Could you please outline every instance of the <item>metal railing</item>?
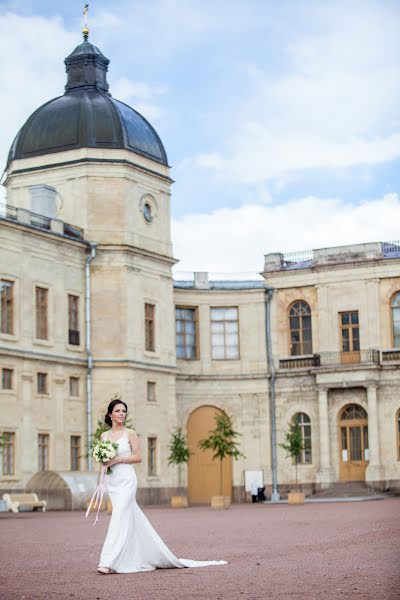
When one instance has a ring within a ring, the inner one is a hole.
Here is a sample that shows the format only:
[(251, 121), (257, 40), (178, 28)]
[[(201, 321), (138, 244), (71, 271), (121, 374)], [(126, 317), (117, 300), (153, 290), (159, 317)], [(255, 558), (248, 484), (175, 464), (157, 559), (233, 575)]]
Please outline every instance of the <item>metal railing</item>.
[(30, 221), (30, 225), (31, 225), (40, 229), (46, 230), (50, 230), (51, 228), (51, 220), (50, 218), (40, 214), (34, 213), (30, 211), (26, 211), (27, 213), (29, 212)]
[(384, 254), (396, 253), (400, 252), (400, 241), (391, 241), (387, 242), (382, 242), (381, 247), (383, 255)]
[(307, 250), (303, 251), (283, 253), (283, 261), (285, 266), (290, 264), (304, 262), (313, 260), (313, 250)]
[(27, 209), (19, 208), (9, 204), (0, 203), (0, 219), (12, 220), (12, 221), (31, 226), (41, 230), (50, 231), (77, 239), (83, 239), (83, 229), (56, 219), (51, 218), (41, 214), (33, 212)]
[(279, 369), (285, 369), (311, 368), (322, 367), (352, 367), (358, 364), (365, 365), (380, 365), (380, 351), (377, 349), (364, 349), (364, 350), (349, 352), (322, 352), (317, 354), (311, 355), (288, 357), (279, 360)]

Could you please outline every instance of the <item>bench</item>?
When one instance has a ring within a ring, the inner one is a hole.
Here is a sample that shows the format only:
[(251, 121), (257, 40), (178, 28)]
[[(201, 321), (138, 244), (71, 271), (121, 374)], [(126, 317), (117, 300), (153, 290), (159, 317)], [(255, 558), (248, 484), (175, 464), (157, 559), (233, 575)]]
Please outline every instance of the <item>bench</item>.
[(8, 494), (3, 494), (3, 498), (7, 503), (8, 510), (10, 510), (14, 513), (18, 513), (21, 506), (26, 507), (30, 507), (34, 510), (40, 509), (45, 513), (47, 502), (43, 500), (40, 502), (36, 493), (14, 493)]

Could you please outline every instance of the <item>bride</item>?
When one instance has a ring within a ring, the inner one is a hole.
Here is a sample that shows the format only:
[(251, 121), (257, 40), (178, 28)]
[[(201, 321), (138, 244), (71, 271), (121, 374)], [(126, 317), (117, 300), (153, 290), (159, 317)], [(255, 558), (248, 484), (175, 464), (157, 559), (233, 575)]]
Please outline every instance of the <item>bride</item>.
[(112, 467), (112, 473), (105, 476), (107, 490), (113, 507), (111, 519), (101, 554), (98, 572), (102, 574), (121, 573), (129, 573), (153, 570), (157, 568), (172, 568), (197, 567), (226, 564), (226, 561), (197, 561), (185, 559), (178, 559), (167, 547), (156, 532), (136, 502), (137, 477), (133, 465), (142, 461), (139, 439), (134, 431), (125, 427), (125, 422), (127, 414), (127, 406), (122, 400), (113, 400), (109, 405), (105, 419), (106, 424), (112, 426), (110, 430), (102, 434), (101, 439), (116, 442), (118, 446), (117, 456), (106, 463), (104, 467)]

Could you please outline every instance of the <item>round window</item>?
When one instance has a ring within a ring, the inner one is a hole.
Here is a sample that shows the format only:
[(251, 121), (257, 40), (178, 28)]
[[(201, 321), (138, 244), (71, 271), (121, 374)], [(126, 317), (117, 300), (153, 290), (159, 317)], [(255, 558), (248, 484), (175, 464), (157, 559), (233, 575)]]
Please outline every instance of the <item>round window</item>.
[(143, 206), (143, 213), (145, 220), (149, 223), (151, 223), (153, 219), (152, 210), (151, 206), (147, 201)]

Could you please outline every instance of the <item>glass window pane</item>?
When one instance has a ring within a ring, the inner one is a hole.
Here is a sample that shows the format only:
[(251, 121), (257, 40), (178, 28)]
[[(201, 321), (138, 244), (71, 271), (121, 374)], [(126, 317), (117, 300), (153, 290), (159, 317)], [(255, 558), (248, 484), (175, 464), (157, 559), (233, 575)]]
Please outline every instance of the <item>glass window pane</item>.
[(237, 345), (238, 341), (238, 337), (236, 333), (232, 334), (227, 334), (225, 340), (226, 340), (225, 342), (227, 346)]
[(186, 337), (186, 345), (194, 345), (195, 341), (195, 336), (192, 334), (187, 334)]
[(211, 325), (211, 332), (213, 333), (217, 333), (224, 332), (225, 328), (224, 327), (224, 323), (222, 322), (212, 322)]
[(341, 315), (341, 319), (342, 325), (348, 325), (350, 321), (349, 313), (342, 313)]
[(301, 347), (299, 343), (293, 343), (291, 346), (291, 355), (294, 356), (299, 356), (302, 354), (301, 349)]
[(301, 342), (300, 341), (300, 332), (298, 331), (292, 331), (291, 334), (291, 340), (292, 344)]
[(186, 358), (191, 359), (195, 359), (196, 355), (195, 348), (195, 346), (188, 346), (186, 349)]
[(228, 320), (237, 320), (237, 312), (238, 314), (237, 308), (229, 308), (225, 309), (225, 319)]
[(351, 460), (358, 461), (362, 461), (361, 435), (361, 427), (350, 427), (350, 446)]
[(351, 313), (351, 323), (354, 324), (358, 324), (358, 311), (356, 312)]
[(186, 327), (186, 332), (190, 333), (194, 333), (195, 331), (195, 323), (191, 321), (186, 321), (185, 325)]
[(342, 351), (345, 352), (349, 352), (350, 350), (350, 346), (349, 341), (343, 340), (342, 347)]
[(226, 350), (226, 358), (230, 359), (234, 359), (239, 358), (239, 355), (238, 348), (233, 346), (231, 347), (227, 347)]
[(391, 305), (393, 306), (391, 307), (400, 307), (400, 292), (398, 292), (392, 299)]
[(311, 316), (304, 316), (302, 319), (302, 324), (303, 328), (311, 328)]
[(290, 328), (293, 329), (299, 329), (300, 325), (300, 321), (299, 317), (290, 317)]
[(211, 318), (213, 321), (218, 320), (223, 320), (224, 318), (224, 309), (216, 308), (211, 308)]
[(231, 333), (239, 331), (238, 330), (238, 322), (236, 321), (229, 321), (225, 323), (225, 330), (227, 333)]
[(212, 351), (212, 358), (215, 359), (224, 359), (225, 357), (225, 350), (224, 346), (213, 346)]
[(312, 334), (311, 329), (304, 329), (303, 332), (303, 341), (310, 341), (312, 336)]
[(215, 346), (222, 346), (223, 348), (225, 341), (225, 336), (222, 334), (213, 334), (212, 337), (212, 345)]
[(178, 360), (179, 359), (184, 359), (185, 357), (185, 351), (184, 347), (180, 346), (177, 346), (176, 352)]
[(308, 341), (303, 344), (303, 348), (304, 354), (312, 354), (312, 340)]
[(343, 329), (342, 332), (342, 339), (345, 340), (349, 340), (349, 329)]
[(348, 449), (347, 440), (347, 431), (346, 427), (342, 427), (341, 430), (341, 438), (342, 450), (346, 450)]
[(353, 341), (353, 350), (355, 351), (359, 351), (360, 349), (360, 344), (358, 339), (354, 340)]

